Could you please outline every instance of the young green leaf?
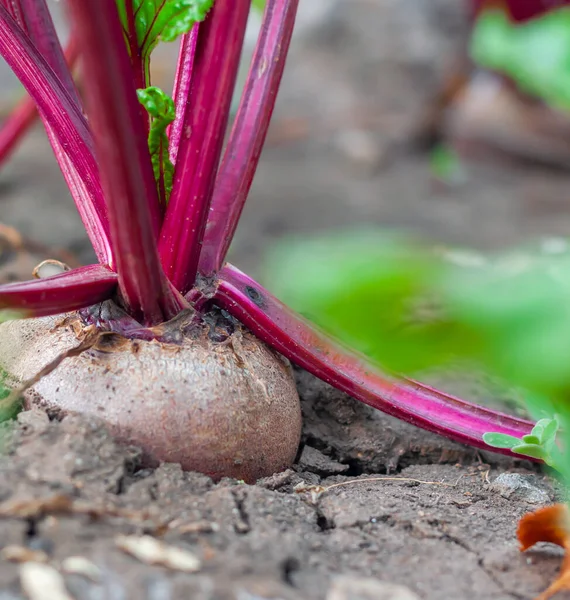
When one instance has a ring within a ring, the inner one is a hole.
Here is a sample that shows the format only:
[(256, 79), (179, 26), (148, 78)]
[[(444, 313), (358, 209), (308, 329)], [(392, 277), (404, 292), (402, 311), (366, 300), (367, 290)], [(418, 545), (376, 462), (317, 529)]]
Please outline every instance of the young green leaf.
[(175, 106), (173, 100), (159, 88), (152, 86), (142, 90), (136, 90), (139, 100), (151, 117), (151, 122), (148, 139), (149, 150), (161, 205), (166, 206), (172, 187), (174, 167), (169, 157), (168, 148), (168, 137), (166, 132), (168, 125), (175, 119)]
[(522, 442), (525, 444), (537, 445), (541, 445), (541, 443), (540, 438), (534, 435), (530, 434), (531, 435), (524, 435), (522, 438)]
[(488, 445), (492, 447), (499, 448), (511, 449), (516, 446), (520, 445), (521, 440), (515, 437), (500, 433), (488, 432), (483, 435), (483, 441)]
[[(129, 41), (136, 35), (137, 50), (145, 65), (145, 72), (148, 72), (148, 66), (151, 53), (159, 41), (170, 42), (174, 41), (181, 35), (190, 31), (195, 23), (202, 21), (212, 6), (214, 0), (117, 0), (118, 11), (126, 37)], [(130, 47), (131, 55), (133, 52), (132, 43)]]
[(554, 442), (559, 428), (559, 424), (558, 420), (554, 418), (555, 419), (542, 419), (538, 421), (535, 427), (532, 432), (533, 435), (538, 435), (543, 445), (547, 445)]
[(550, 464), (549, 456), (545, 449), (540, 446), (533, 444), (521, 444), (512, 447), (511, 450), (515, 453), (530, 457), (536, 458), (542, 460), (547, 464)]

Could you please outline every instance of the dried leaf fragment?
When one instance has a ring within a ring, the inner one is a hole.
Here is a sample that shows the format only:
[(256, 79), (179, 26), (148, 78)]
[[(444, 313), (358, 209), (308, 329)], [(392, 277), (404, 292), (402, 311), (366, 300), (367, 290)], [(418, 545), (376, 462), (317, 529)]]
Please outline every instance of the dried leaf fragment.
[(201, 567), (201, 562), (195, 555), (188, 551), (169, 545), (150, 536), (119, 536), (114, 540), (118, 548), (136, 558), (142, 562), (149, 565), (159, 565), (174, 570), (190, 573), (198, 571)]
[(559, 576), (536, 600), (547, 600), (560, 591), (570, 590), (570, 512), (566, 504), (556, 504), (539, 509), (522, 517), (519, 523), (517, 534), (523, 552), (539, 542), (547, 542), (555, 544), (565, 549), (565, 557), (563, 561)]
[(20, 581), (22, 589), (26, 595), (31, 600), (73, 600), (72, 596), (66, 591), (64, 580), (60, 573), (53, 567), (46, 564), (33, 562), (26, 562), (20, 566)]

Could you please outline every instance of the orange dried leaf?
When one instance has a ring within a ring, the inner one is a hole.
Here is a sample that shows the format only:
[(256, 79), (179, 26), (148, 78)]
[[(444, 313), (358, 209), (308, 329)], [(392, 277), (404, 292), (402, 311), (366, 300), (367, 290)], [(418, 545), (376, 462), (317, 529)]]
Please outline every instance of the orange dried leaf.
[(566, 504), (557, 504), (539, 509), (535, 512), (524, 515), (521, 519), (518, 526), (517, 535), (521, 545), (522, 552), (539, 542), (546, 542), (555, 544), (565, 549), (565, 556), (559, 576), (536, 600), (547, 600), (560, 591), (570, 590), (570, 512)]

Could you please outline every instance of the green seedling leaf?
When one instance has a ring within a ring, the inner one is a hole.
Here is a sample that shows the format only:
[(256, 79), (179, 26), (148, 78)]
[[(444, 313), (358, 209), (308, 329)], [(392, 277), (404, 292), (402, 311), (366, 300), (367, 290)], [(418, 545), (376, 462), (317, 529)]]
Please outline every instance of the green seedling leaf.
[[(208, 12), (213, 5), (214, 0), (117, 0), (117, 7), (125, 35), (128, 41), (132, 37), (133, 33), (130, 26), (127, 8), (127, 3), (131, 3), (134, 17), (134, 24), (136, 39), (138, 46), (138, 54), (142, 59), (147, 75), (151, 52), (160, 41), (173, 42), (181, 35), (189, 32), (196, 23), (204, 20)], [(127, 45), (132, 53), (131, 44)]]
[(555, 419), (542, 419), (537, 422), (531, 433), (533, 436), (538, 436), (540, 440), (540, 444), (545, 445), (549, 443), (554, 441), (559, 428), (558, 420), (554, 418)]
[(174, 166), (170, 160), (168, 150), (169, 142), (166, 129), (175, 118), (175, 106), (173, 101), (170, 97), (157, 87), (149, 87), (143, 90), (136, 90), (139, 100), (151, 117), (151, 122), (148, 139), (148, 144), (160, 201), (163, 206), (167, 204), (172, 188)]
[(483, 434), (483, 441), (488, 445), (495, 448), (511, 449), (516, 446), (520, 445), (521, 441), (520, 439), (515, 437), (504, 434), (498, 433), (491, 432)]
[(522, 437), (522, 441), (524, 444), (537, 445), (541, 445), (541, 443), (540, 438), (534, 435), (530, 434), (531, 435), (525, 435)]
[(540, 446), (533, 444), (521, 444), (510, 448), (514, 453), (543, 460), (545, 463), (549, 464), (550, 462), (548, 453)]

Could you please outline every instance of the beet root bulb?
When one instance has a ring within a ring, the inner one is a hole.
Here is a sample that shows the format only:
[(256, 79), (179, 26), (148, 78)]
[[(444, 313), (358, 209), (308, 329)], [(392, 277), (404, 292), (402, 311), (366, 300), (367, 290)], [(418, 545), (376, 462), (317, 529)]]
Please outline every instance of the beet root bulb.
[[(222, 341), (214, 341), (205, 326), (196, 327), (190, 335), (185, 331), (176, 343), (130, 339), (117, 334), (105, 335), (90, 349), (76, 357), (68, 358), (26, 392), (26, 404), (42, 406), (57, 416), (73, 413), (95, 416), (104, 420), (114, 435), (123, 442), (141, 447), (145, 463), (150, 466), (163, 462), (181, 463), (183, 469), (202, 472), (216, 479), (231, 477), (251, 482), (290, 466), (295, 457), (300, 439), (301, 415), (299, 400), (290, 367), (287, 362), (236, 323), (231, 333)], [(0, 326), (0, 366), (16, 383), (27, 381), (58, 356), (79, 344), (78, 332), (81, 328), (79, 317), (67, 315), (6, 322)]]

